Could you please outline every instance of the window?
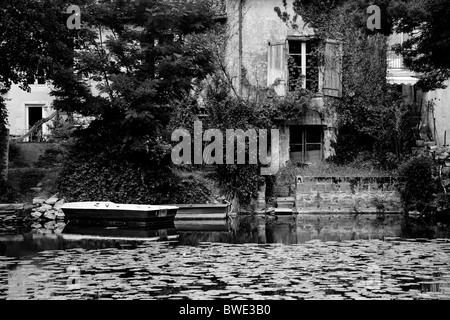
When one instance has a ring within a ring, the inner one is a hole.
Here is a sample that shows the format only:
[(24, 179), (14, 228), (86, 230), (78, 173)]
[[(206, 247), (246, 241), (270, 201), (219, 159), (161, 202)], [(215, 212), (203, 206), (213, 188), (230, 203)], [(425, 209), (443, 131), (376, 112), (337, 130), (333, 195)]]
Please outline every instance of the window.
[[(267, 66), (267, 86), (271, 86), (279, 96), (285, 96), (286, 92), (294, 90), (296, 86), (316, 92), (322, 92), (324, 96), (342, 97), (342, 44), (338, 41), (328, 39), (322, 42), (317, 39), (312, 39), (309, 37), (301, 37), (303, 38), (289, 39), (284, 41), (268, 43)], [(324, 64), (319, 64), (319, 59), (317, 53), (320, 45), (324, 45), (324, 56), (321, 60)]]
[(44, 70), (42, 69), (41, 68), (38, 72), (37, 77), (37, 83), (42, 85), (46, 83), (45, 74)]
[(41, 85), (45, 85), (46, 83), (46, 79), (45, 72), (43, 69), (39, 69), (37, 75), (29, 74), (27, 77), (27, 81), (28, 85), (32, 85), (36, 84), (36, 80), (37, 80), (37, 84)]
[(28, 75), (27, 78), (27, 84), (29, 85), (33, 85), (35, 82), (35, 77), (32, 75)]
[(290, 158), (291, 162), (296, 163), (313, 163), (321, 161), (323, 152), (322, 149), (323, 132), (322, 127), (318, 126), (299, 126), (295, 125), (290, 127)]
[(319, 70), (317, 52), (317, 41), (315, 40), (304, 41), (294, 40), (288, 40), (289, 53), (288, 62), (288, 81), (289, 91), (293, 91), (297, 88), (301, 88), (310, 90), (314, 92), (318, 91)]

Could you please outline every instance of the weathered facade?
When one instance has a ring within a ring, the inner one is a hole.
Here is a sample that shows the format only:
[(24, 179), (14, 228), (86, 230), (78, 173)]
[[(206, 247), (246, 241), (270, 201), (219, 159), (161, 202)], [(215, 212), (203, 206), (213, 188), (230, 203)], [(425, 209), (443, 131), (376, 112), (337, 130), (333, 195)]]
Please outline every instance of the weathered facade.
[(422, 113), (421, 112), (422, 122), (427, 124), (429, 128), (434, 140), (439, 147), (443, 147), (450, 146), (450, 80), (446, 80), (445, 85), (448, 86), (444, 89), (440, 89), (428, 92), (424, 94), (423, 98)]
[[(416, 84), (420, 76), (409, 70), (404, 65), (403, 58), (392, 51), (388, 52), (388, 83), (395, 84), (401, 86), (401, 91), (406, 102), (414, 105), (417, 123), (417, 128), (420, 132), (420, 140), (434, 144), (440, 147), (450, 146), (450, 79), (445, 82), (447, 88), (424, 92), (419, 89)], [(407, 40), (409, 36), (405, 34), (395, 34), (390, 37), (390, 45), (400, 44)]]
[[(10, 91), (5, 95), (8, 113), (8, 124), (11, 136), (20, 136), (28, 132), (33, 125), (38, 121), (49, 116), (55, 111), (51, 107), (54, 98), (50, 94), (51, 87), (44, 80), (30, 85), (31, 92), (27, 92), (19, 88), (19, 85), (13, 85)], [(42, 125), (42, 134), (44, 135), (48, 133), (49, 129), (47, 124)], [(38, 139), (37, 135), (29, 138), (32, 140)]]
[[(227, 66), (237, 92), (244, 96), (249, 93), (251, 87), (273, 87), (278, 96), (284, 96), (293, 90), (294, 83), (301, 78), (300, 86), (305, 89), (313, 89), (316, 93), (309, 106), (307, 112), (303, 113), (300, 120), (284, 119), (279, 123), (280, 135), (280, 165), (283, 166), (288, 161), (306, 163), (318, 162), (334, 154), (331, 144), (336, 135), (335, 116), (332, 112), (326, 112), (325, 99), (332, 99), (339, 98), (342, 94), (342, 79), (340, 59), (341, 44), (332, 40), (326, 40), (325, 47), (325, 61), (322, 65), (318, 62), (318, 58), (313, 56), (312, 49), (315, 43), (314, 32), (299, 19), (297, 23), (299, 27), (295, 29), (288, 26), (280, 19), (274, 9), (283, 5), (281, 0), (228, 0), (226, 5), (228, 19)], [(289, 66), (293, 60), (299, 68), (293, 71)], [(293, 14), (292, 1), (288, 1), (288, 10)]]

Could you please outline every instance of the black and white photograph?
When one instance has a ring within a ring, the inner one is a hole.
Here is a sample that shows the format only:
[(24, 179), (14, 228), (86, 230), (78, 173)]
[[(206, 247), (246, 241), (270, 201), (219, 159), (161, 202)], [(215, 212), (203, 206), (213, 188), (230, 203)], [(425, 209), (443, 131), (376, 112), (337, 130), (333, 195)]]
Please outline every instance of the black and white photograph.
[(298, 313), (304, 300), (450, 300), (450, 2), (446, 0), (0, 0), (0, 300), (147, 300), (150, 314), (167, 313), (167, 317), (222, 318), (237, 316), (265, 318), (281, 316), (284, 307)]

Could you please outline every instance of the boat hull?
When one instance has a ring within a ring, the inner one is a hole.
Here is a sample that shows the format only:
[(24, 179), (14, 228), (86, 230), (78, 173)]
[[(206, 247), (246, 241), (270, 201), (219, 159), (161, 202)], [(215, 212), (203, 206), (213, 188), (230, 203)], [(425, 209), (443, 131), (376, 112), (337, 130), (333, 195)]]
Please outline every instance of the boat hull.
[(118, 204), (110, 202), (74, 202), (72, 203), (67, 203), (61, 208), (65, 215), (66, 220), (72, 221), (93, 222), (127, 222), (139, 223), (158, 222), (173, 221), (179, 207), (171, 206), (135, 205), (131, 204)]

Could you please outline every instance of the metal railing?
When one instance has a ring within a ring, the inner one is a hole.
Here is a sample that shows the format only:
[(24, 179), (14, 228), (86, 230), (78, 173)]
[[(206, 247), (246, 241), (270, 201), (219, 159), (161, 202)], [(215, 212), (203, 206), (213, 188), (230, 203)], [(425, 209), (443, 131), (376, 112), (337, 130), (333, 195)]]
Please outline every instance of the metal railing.
[(403, 58), (402, 56), (395, 53), (394, 51), (390, 50), (389, 50), (387, 54), (388, 68), (389, 69), (405, 69), (404, 63), (403, 62)]

